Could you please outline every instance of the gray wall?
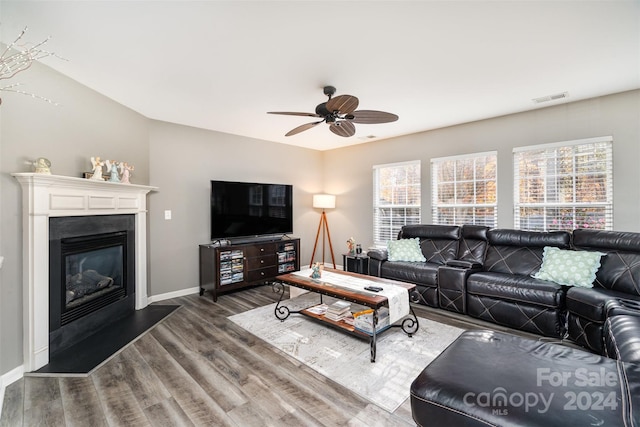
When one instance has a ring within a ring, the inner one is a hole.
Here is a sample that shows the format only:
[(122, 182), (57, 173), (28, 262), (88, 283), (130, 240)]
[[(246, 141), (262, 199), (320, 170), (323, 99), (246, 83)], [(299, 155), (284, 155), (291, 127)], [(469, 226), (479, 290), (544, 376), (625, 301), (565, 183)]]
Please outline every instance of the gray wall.
[[(126, 160), (135, 165), (134, 183), (156, 185), (160, 190), (149, 195), (149, 295), (157, 295), (198, 286), (197, 244), (209, 241), (208, 195), (210, 179), (294, 183), (294, 235), (302, 239), (301, 263), (308, 264), (320, 214), (311, 208), (311, 195), (324, 190), (338, 195), (337, 209), (327, 212), (335, 251), (338, 256), (344, 251), (346, 239), (352, 236), (366, 247), (372, 243), (372, 165), (418, 159), (422, 161), (423, 222), (430, 222), (429, 158), (493, 150), (499, 152), (499, 227), (512, 227), (511, 149), (518, 146), (609, 135), (614, 137), (614, 227), (620, 230), (640, 231), (637, 213), (640, 206), (640, 173), (636, 165), (640, 159), (640, 91), (630, 92), (381, 141), (322, 152), (150, 120), (37, 63), (29, 72), (19, 75), (27, 90), (61, 102), (60, 108), (21, 95), (1, 93), (3, 101), (0, 111), (0, 252), (6, 259), (0, 275), (0, 376), (22, 364), (22, 290), (21, 191), (10, 173), (31, 170), (23, 162), (43, 155), (52, 161), (54, 174), (76, 176), (89, 169), (89, 156)], [(172, 210), (173, 220), (164, 221), (164, 210)]]
[[(320, 215), (311, 208), (312, 194), (322, 191), (322, 153), (318, 151), (161, 122), (151, 122), (150, 143), (151, 184), (160, 188), (149, 196), (150, 208), (150, 245), (149, 249), (151, 294), (156, 295), (198, 286), (198, 245), (210, 242), (210, 180), (221, 180), (294, 184), (294, 220), (293, 235), (301, 238), (301, 264), (308, 264)], [(172, 210), (172, 220), (164, 220), (164, 210)]]
[(440, 157), (496, 150), (498, 154), (498, 227), (513, 228), (513, 214), (512, 149), (516, 147), (609, 135), (613, 136), (614, 174), (614, 229), (628, 231), (640, 231), (640, 169), (637, 165), (640, 161), (640, 90), (628, 92), (465, 124), (397, 138), (328, 151), (325, 155), (325, 190), (338, 195), (337, 202), (339, 207), (334, 214), (336, 220), (332, 232), (341, 239), (352, 236), (365, 247), (373, 244), (372, 194), (372, 165), (415, 160), (421, 160), (422, 190), (422, 223), (431, 223), (431, 196), (430, 159)]

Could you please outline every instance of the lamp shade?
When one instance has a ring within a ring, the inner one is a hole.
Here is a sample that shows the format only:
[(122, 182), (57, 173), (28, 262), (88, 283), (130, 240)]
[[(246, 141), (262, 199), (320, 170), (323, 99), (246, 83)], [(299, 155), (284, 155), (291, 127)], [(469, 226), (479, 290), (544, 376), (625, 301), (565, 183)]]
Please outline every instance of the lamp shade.
[(317, 194), (313, 196), (313, 207), (323, 209), (335, 209), (336, 196), (327, 194)]

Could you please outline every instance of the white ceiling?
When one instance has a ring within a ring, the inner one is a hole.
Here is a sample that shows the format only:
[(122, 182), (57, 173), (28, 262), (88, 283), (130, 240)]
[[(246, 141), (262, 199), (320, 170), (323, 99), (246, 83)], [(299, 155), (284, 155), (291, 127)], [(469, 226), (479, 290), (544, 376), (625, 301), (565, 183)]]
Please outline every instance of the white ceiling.
[[(66, 75), (149, 118), (321, 150), (368, 142), (368, 135), (383, 139), (628, 90), (640, 88), (640, 1), (400, 1), (147, 1), (1, 1), (0, 6), (0, 34), (4, 43), (11, 42), (26, 25), (30, 28), (25, 39), (35, 43), (51, 35), (47, 47), (69, 61), (47, 58), (43, 62)], [(346, 139), (335, 135), (323, 124), (292, 137), (283, 136), (291, 129), (315, 119), (307, 117), (267, 115), (266, 111), (297, 111), (314, 113), (316, 105), (327, 100), (321, 90), (326, 84), (337, 87), (336, 95), (349, 94), (360, 98), (360, 109), (384, 110), (400, 116), (398, 122), (356, 126), (356, 135)], [(568, 99), (536, 105), (531, 99), (568, 91)]]

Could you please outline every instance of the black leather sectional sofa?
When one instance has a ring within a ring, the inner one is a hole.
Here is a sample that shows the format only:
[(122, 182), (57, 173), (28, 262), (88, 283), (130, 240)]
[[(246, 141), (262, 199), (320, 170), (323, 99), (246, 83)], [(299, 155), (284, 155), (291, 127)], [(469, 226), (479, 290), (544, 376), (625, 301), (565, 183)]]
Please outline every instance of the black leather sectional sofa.
[[(410, 225), (402, 228), (397, 239), (418, 238), (425, 262), (388, 261), (387, 250), (377, 249), (368, 251), (370, 275), (415, 283), (422, 297), (421, 303), (524, 331), (554, 338), (566, 337), (599, 354), (605, 354), (604, 339), (608, 303), (621, 300), (633, 301), (640, 305), (640, 233), (577, 229), (573, 231), (537, 232), (469, 226)], [(602, 252), (601, 265), (597, 272), (593, 288), (570, 287), (532, 277), (541, 267), (546, 246), (568, 249)]]
[[(533, 232), (472, 226), (413, 225), (403, 227), (397, 239), (418, 238), (425, 262), (389, 261), (385, 250), (369, 250), (369, 275), (416, 283), (424, 304), (517, 329), (559, 339), (567, 339), (586, 348), (589, 352), (543, 341), (531, 340), (493, 331), (467, 331), (422, 372), (411, 386), (411, 403), (414, 420), (420, 425), (640, 425), (640, 256), (640, 233), (577, 229), (572, 232)], [(592, 288), (566, 286), (532, 277), (541, 267), (545, 247), (603, 252)], [(534, 407), (530, 413), (516, 398), (537, 397), (551, 399), (547, 407)], [(477, 396), (490, 397), (493, 404), (483, 406)], [(609, 398), (603, 408), (593, 406), (600, 397)], [(580, 373), (593, 380), (584, 384), (577, 380)], [(556, 384), (545, 375), (557, 378), (564, 376), (567, 380)], [(577, 404), (575, 412), (567, 399), (573, 396)]]

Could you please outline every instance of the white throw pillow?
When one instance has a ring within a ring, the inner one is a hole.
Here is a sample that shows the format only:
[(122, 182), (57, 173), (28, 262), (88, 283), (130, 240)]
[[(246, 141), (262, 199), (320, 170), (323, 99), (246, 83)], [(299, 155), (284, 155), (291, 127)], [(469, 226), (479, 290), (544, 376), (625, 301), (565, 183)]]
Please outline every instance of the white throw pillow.
[(421, 251), (419, 238), (415, 238), (401, 239), (400, 240), (388, 241), (387, 247), (388, 253), (388, 261), (426, 262), (426, 259)]
[(540, 270), (533, 275), (534, 278), (551, 281), (562, 285), (592, 288), (596, 277), (596, 273), (600, 267), (600, 260), (604, 253), (598, 252), (579, 251), (571, 250), (562, 250), (556, 247), (544, 247), (543, 260)]

